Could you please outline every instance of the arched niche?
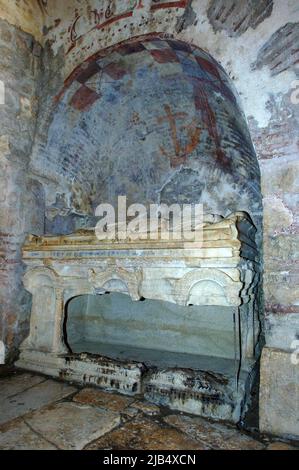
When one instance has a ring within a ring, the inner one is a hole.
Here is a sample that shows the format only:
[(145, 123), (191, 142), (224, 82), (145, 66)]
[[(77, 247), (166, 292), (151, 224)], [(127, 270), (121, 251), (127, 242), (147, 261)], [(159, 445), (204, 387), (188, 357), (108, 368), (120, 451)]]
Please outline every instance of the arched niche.
[(260, 233), (262, 212), (259, 167), (246, 122), (233, 84), (221, 66), (206, 51), (182, 41), (151, 36), (124, 42), (92, 56), (74, 71), (57, 97), (46, 137), (32, 163), (37, 172), (43, 173), (47, 161), (47, 176), (59, 182), (61, 187), (54, 202), (51, 193), (51, 208), (59, 214), (47, 222), (47, 231), (61, 233), (73, 231), (78, 224), (90, 224), (96, 206), (101, 202), (110, 203), (116, 206), (118, 195), (127, 195), (127, 203), (203, 203), (205, 212), (224, 216), (237, 211), (245, 211), (251, 216)]

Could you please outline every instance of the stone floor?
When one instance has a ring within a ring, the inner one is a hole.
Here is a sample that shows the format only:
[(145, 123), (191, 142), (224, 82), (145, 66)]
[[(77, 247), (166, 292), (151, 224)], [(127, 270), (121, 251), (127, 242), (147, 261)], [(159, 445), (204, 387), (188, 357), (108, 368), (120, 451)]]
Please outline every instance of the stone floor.
[(38, 375), (25, 372), (0, 370), (0, 450), (16, 449), (46, 449), (50, 450), (63, 449), (84, 449), (131, 450), (135, 449), (154, 450), (194, 450), (225, 449), (274, 450), (272, 449), (296, 450), (294, 444), (272, 440), (266, 437), (252, 436), (228, 424), (221, 424), (197, 417), (175, 412), (168, 409), (158, 407), (143, 400), (105, 392), (94, 388), (81, 388)]

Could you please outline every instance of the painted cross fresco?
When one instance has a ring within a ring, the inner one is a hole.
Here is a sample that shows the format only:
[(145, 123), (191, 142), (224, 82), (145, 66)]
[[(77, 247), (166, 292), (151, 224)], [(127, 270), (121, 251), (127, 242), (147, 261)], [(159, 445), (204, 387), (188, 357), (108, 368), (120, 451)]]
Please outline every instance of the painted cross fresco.
[[(114, 204), (118, 195), (126, 194), (130, 204), (137, 201), (144, 204), (159, 201), (169, 204), (203, 200), (212, 213), (220, 214), (228, 209), (224, 202), (224, 196), (229, 204), (229, 212), (235, 210), (251, 210), (252, 200), (257, 202), (259, 169), (244, 118), (239, 108), (228, 78), (220, 66), (204, 51), (181, 41), (150, 34), (149, 36), (117, 44), (106, 51), (101, 50), (75, 69), (55, 99), (56, 112), (47, 144), (48, 170), (60, 168), (63, 175), (74, 178), (84, 198), (84, 204), (94, 207), (104, 201)], [(83, 206), (83, 202), (77, 196), (79, 206)]]
[(185, 147), (181, 145), (181, 143), (178, 137), (178, 130), (176, 121), (180, 119), (186, 120), (188, 116), (186, 112), (173, 113), (169, 105), (165, 104), (164, 108), (166, 115), (157, 118), (158, 123), (160, 124), (166, 121), (169, 123), (170, 131), (174, 149), (174, 153), (168, 153), (164, 147), (160, 146), (160, 150), (165, 157), (169, 158), (171, 165), (171, 167), (175, 167), (185, 162), (186, 162), (188, 156), (197, 146), (200, 140), (201, 128), (196, 126), (196, 119), (193, 119), (191, 123), (183, 125), (178, 129), (181, 131), (185, 129), (187, 133), (189, 140)]

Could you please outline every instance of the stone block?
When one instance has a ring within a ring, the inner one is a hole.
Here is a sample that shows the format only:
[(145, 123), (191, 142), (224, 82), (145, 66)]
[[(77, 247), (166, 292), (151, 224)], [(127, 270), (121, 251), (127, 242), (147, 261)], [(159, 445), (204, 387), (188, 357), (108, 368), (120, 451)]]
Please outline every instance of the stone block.
[(1, 401), (5, 399), (23, 392), (27, 389), (29, 389), (35, 386), (40, 383), (45, 381), (45, 378), (43, 376), (35, 375), (28, 373), (18, 373), (18, 374), (10, 376), (1, 380), (1, 388), (0, 395)]
[(157, 415), (160, 413), (160, 408), (156, 405), (146, 402), (140, 401), (136, 401), (138, 402), (133, 403), (131, 407), (132, 408), (138, 410), (138, 411), (150, 416)]
[(262, 351), (260, 378), (260, 408), (259, 412), (260, 426), (260, 431), (274, 435), (297, 438), (299, 437), (299, 365), (294, 359), (294, 353), (272, 348), (266, 347)]
[(42, 437), (30, 429), (30, 428), (23, 420), (19, 419), (11, 422), (7, 424), (0, 426), (0, 450), (56, 450), (57, 448)]
[(179, 431), (169, 426), (157, 423), (147, 418), (136, 417), (137, 418), (94, 442), (87, 446), (88, 450), (112, 449), (123, 450), (204, 450), (210, 448), (204, 445), (185, 435)]
[(9, 153), (10, 150), (9, 145), (9, 136), (7, 135), (1, 135), (0, 138), (0, 153), (2, 158), (2, 154), (4, 155)]
[(266, 450), (271, 451), (290, 451), (299, 450), (299, 449), (284, 442), (277, 441), (279, 442), (272, 442), (272, 443), (268, 445)]
[(0, 406), (0, 424), (7, 422), (13, 419), (24, 415), (41, 407), (62, 399), (63, 398), (75, 392), (77, 389), (68, 385), (50, 380), (45, 380), (42, 382), (37, 384), (32, 387), (8, 396), (1, 401)]
[(275, 272), (275, 266), (273, 266), (273, 272), (265, 272), (264, 279), (264, 293), (266, 302), (269, 306), (266, 310), (271, 312), (271, 306), (282, 306), (281, 309), (275, 309), (275, 311), (295, 311), (293, 312), (299, 311), (298, 303), (299, 301), (299, 291), (298, 284), (299, 278), (298, 273), (292, 271), (293, 266), (290, 267), (286, 265), (284, 271)]
[(298, 308), (298, 313), (291, 313), (289, 314), (285, 313), (277, 314), (279, 313), (271, 314), (267, 315), (265, 319), (265, 331), (266, 343), (268, 347), (280, 349), (291, 349), (297, 340), (299, 344), (299, 306)]
[(293, 260), (299, 260), (299, 243), (297, 234), (292, 234), (288, 235), (284, 234), (279, 236), (273, 237), (269, 237), (265, 239), (265, 258), (272, 257), (279, 258), (286, 261)]
[(296, 155), (296, 158), (282, 157), (278, 159), (261, 160), (260, 163), (261, 173), (262, 193), (267, 196), (273, 194), (279, 195), (280, 196), (286, 193), (296, 194), (299, 190), (299, 163)]
[(62, 402), (34, 412), (26, 421), (33, 430), (60, 449), (67, 450), (80, 450), (89, 443), (99, 438), (120, 424), (120, 415), (111, 411), (80, 404), (67, 402)]
[(267, 234), (271, 233), (280, 232), (287, 229), (292, 225), (293, 221), (293, 215), (291, 211), (284, 205), (283, 201), (275, 196), (268, 196), (263, 199), (264, 209), (264, 229)]

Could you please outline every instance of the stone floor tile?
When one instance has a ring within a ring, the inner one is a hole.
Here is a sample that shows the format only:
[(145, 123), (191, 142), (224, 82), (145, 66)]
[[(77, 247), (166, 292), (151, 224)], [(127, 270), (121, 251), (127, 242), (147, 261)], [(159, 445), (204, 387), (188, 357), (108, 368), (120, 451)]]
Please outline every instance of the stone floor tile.
[(61, 449), (68, 450), (79, 450), (92, 441), (97, 439), (120, 424), (120, 415), (112, 411), (72, 402), (63, 402), (54, 404), (37, 411), (33, 412), (30, 416), (26, 416), (25, 420), (32, 429), (53, 444)]
[(0, 395), (0, 399), (4, 401), (4, 399), (22, 392), (25, 390), (30, 388), (46, 380), (46, 378), (42, 376), (36, 375), (29, 373), (15, 373), (7, 377), (1, 378)]
[(72, 386), (49, 379), (35, 385), (25, 390), (10, 396), (0, 401), (0, 424), (2, 424), (27, 413), (40, 408), (44, 406), (62, 399), (67, 396), (76, 392), (77, 388), (72, 387)]
[(18, 418), (18, 419), (11, 421), (8, 423), (0, 426), (0, 450), (56, 450), (56, 447), (47, 441), (39, 435), (30, 429), (30, 427), (24, 422), (22, 418)]
[(157, 422), (149, 418), (139, 416), (131, 421), (126, 423), (121, 427), (116, 429), (108, 434), (87, 446), (86, 449), (91, 450), (103, 449), (120, 450), (137, 450), (141, 449), (146, 450), (202, 450), (207, 448), (204, 444), (200, 443), (185, 435), (177, 430), (162, 423)]
[(99, 390), (92, 388), (85, 388), (73, 397), (73, 401), (80, 403), (93, 405), (105, 408), (114, 411), (119, 412), (123, 410), (131, 404), (134, 400), (134, 398), (118, 394), (110, 393)]
[(170, 415), (164, 418), (165, 422), (188, 435), (214, 449), (241, 450), (260, 450), (265, 447), (262, 443), (242, 433), (233, 427), (231, 426), (218, 423), (214, 423), (198, 417), (194, 417), (183, 415)]

